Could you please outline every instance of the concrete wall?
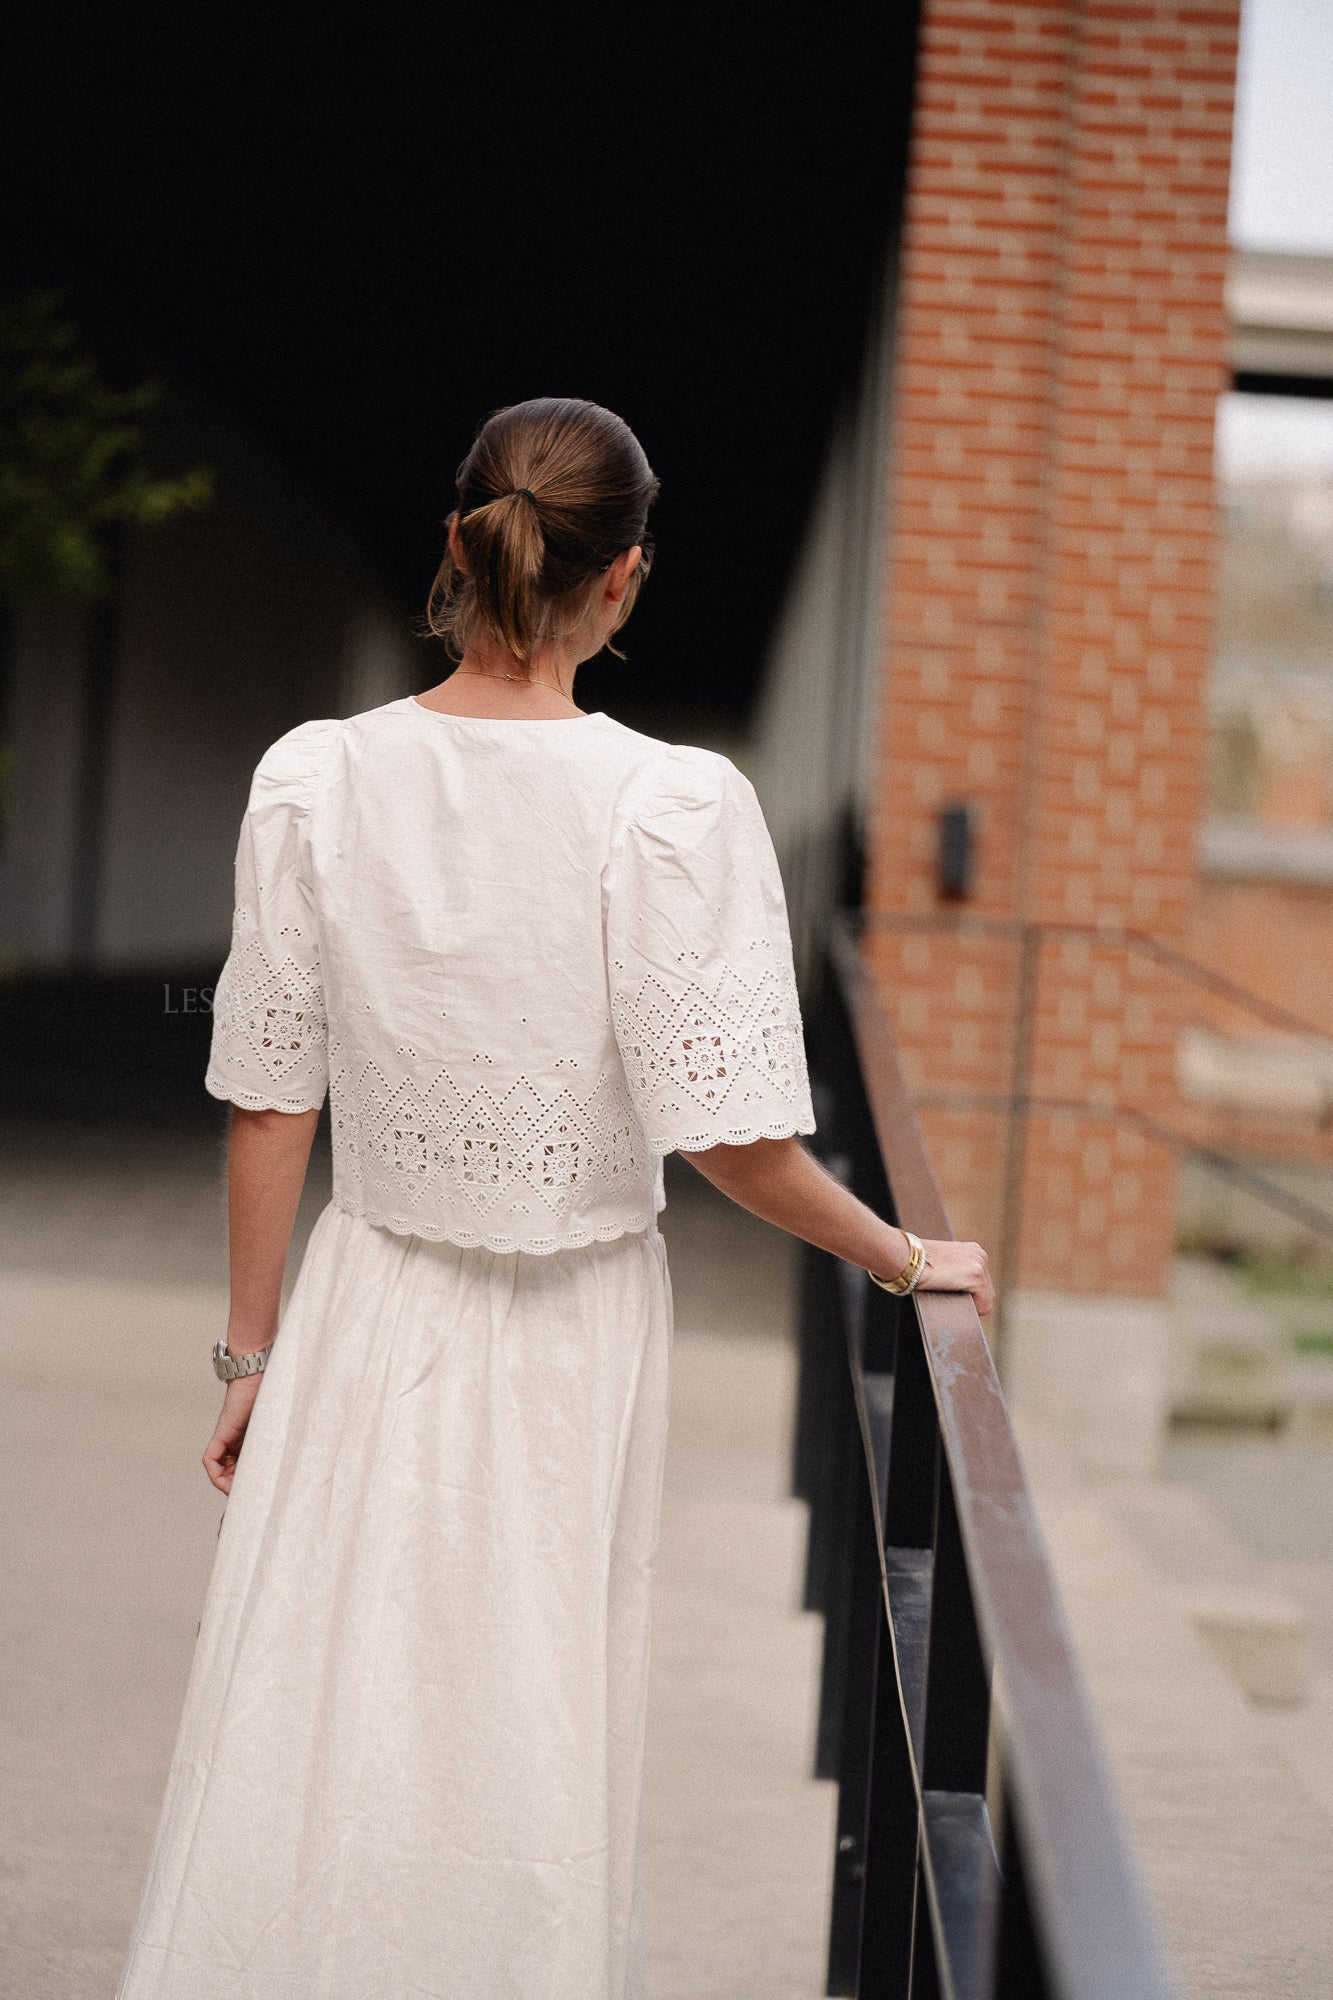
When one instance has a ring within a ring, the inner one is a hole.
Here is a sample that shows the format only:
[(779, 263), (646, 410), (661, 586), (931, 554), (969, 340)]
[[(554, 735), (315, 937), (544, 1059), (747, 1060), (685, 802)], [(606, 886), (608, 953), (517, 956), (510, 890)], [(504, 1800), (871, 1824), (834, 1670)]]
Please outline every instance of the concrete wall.
[(92, 847), (95, 876), (88, 897), (77, 894), (79, 796), (86, 786), (87, 614), (68, 607), (29, 606), (18, 621), (5, 739), (10, 747), (9, 819), (0, 859), (0, 957), (17, 970), (195, 969), (225, 954), (230, 929), (233, 855), (251, 771), (263, 749), (284, 730), (311, 716), (349, 714), (423, 686), (439, 676), (435, 658), (409, 636), (407, 616), (388, 603), (350, 541), (268, 455), (200, 402), (177, 399), (158, 445), (167, 464), (210, 463), (217, 497), (210, 508), (133, 537), (128, 550), (109, 687), (102, 691), (107, 720), (94, 746), (104, 796)]
[(35, 604), (20, 608), (12, 629), (13, 660), (3, 740), (7, 750), (4, 826), (0, 830), (0, 968), (7, 972), (27, 964), (52, 965), (63, 963), (70, 946), (74, 921), (74, 887), (86, 618), (79, 607)]
[(891, 289), (871, 330), (857, 395), (835, 428), (807, 534), (770, 647), (756, 719), (752, 760), (755, 778), (783, 869), (801, 985), (809, 992), (817, 974), (815, 954), (826, 913), (842, 896), (848, 831), (854, 847), (863, 841), (875, 779), (883, 645), (882, 610), (889, 398), (893, 323)]

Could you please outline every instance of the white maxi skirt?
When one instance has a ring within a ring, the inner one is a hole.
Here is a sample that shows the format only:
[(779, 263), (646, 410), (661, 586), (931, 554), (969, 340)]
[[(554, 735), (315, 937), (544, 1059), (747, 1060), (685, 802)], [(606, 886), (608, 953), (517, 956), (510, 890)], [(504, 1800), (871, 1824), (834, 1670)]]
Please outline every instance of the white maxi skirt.
[(256, 1403), (222, 1523), (171, 1770), (118, 2000), (637, 2000), (642, 1991), (642, 1794), (652, 1587), (658, 1547), (672, 1321), (664, 1242), (657, 1229), (550, 1255), (501, 1254), (393, 1233), (329, 1204), (316, 1222)]

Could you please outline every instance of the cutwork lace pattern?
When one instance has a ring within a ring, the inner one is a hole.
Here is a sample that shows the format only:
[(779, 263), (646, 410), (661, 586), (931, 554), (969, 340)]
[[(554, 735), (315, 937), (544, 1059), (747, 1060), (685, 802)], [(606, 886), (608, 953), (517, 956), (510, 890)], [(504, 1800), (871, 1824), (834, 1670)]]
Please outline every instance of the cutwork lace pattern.
[[(280, 959), (266, 949), (247, 912), (238, 912), (231, 950), (214, 995), (214, 1058), (209, 1068), (208, 1087), (249, 1109), (316, 1109), (326, 1092), (327, 1034), (321, 976), (317, 968), (300, 962), (314, 949), (313, 931), (290, 923), (273, 932), (274, 944), (288, 949)], [(219, 1087), (219, 1058), (227, 1073), (226, 1087)]]
[(501, 1252), (575, 1247), (649, 1225), (653, 1214), (654, 1154), (813, 1130), (797, 1001), (790, 979), (765, 968), (747, 981), (730, 968), (712, 988), (688, 978), (674, 994), (655, 976), (617, 997), (613, 1013), (623, 1059), (601, 1069), (591, 1090), (541, 1083), (525, 1074), (502, 1086), (463, 1080), (443, 1066), (423, 1081), (387, 1074), (384, 1065), (330, 1044), (330, 1086), (338, 1197), (341, 1204), (395, 1229)]
[[(729, 966), (712, 984), (684, 973), (675, 990), (656, 974), (612, 995), (620, 1062), (613, 1049), (590, 1090), (519, 1075), (508, 1084), (482, 1083), (442, 1065), (424, 1075), (401, 1073), (327, 1034), (319, 976), (292, 957), (275, 963), (252, 934), (239, 937), (218, 988), (215, 1052), (209, 1087), (250, 1108), (300, 1109), (322, 1102), (326, 1077), (330, 1096), (336, 1197), (342, 1207), (398, 1231), (502, 1253), (573, 1248), (648, 1226), (654, 1214), (654, 1155), (813, 1130), (798, 1005), (791, 979), (763, 963), (767, 941), (752, 947), (760, 962), (746, 979)], [(300, 946), (303, 934), (292, 926), (278, 935)]]
[[(389, 1078), (375, 1061), (354, 1059), (335, 1042), (330, 1053), (333, 1139), (339, 1201), (348, 1208), (400, 1230), (501, 1252), (575, 1247), (647, 1226), (652, 1217), (651, 1185), (645, 1180), (643, 1143), (622, 1079), (604, 1071), (591, 1091), (541, 1089), (524, 1074), (504, 1088), (459, 1083), (442, 1067), (425, 1083)], [(616, 1219), (590, 1227), (586, 1213), (613, 1204)]]
[(675, 992), (657, 976), (647, 977), (632, 994), (619, 990), (613, 1000), (617, 1037), (651, 1152), (702, 1150), (720, 1143), (742, 1144), (761, 1137), (779, 1138), (813, 1130), (798, 1002), (791, 976), (762, 962), (773, 951), (769, 940), (756, 940), (751, 949), (758, 961), (748, 979), (729, 966), (711, 986), (689, 976)]

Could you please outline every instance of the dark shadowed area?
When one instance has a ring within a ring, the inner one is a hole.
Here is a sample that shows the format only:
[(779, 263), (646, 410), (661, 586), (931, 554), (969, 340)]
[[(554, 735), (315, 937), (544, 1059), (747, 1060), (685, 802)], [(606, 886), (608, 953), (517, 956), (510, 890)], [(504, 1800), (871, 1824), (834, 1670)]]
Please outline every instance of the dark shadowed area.
[(0, 109), (0, 195), (8, 281), (59, 285), (112, 358), (197, 386), (261, 439), (349, 528), (407, 616), (417, 611), (434, 569), (455, 466), (486, 410), (536, 393), (579, 394), (614, 406), (637, 428), (661, 477), (658, 575), (635, 620), (630, 669), (594, 668), (582, 698), (626, 715), (677, 714), (734, 724), (747, 709), (834, 411), (854, 378), (895, 203), (908, 89), (911, 6), (617, 9), (385, 4), (359, 7), (49, 9), (30, 0), (7, 10)]

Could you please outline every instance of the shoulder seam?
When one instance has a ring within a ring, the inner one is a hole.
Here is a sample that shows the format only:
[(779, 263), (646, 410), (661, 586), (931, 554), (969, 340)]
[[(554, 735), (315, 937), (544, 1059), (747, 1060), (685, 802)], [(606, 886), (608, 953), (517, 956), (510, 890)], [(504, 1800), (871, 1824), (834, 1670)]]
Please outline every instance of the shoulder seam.
[[(290, 806), (300, 814), (308, 813), (313, 805), (317, 791), (327, 772), (331, 747), (343, 725), (341, 718), (311, 718), (287, 731), (266, 748), (254, 769), (246, 811), (254, 810), (256, 787), (263, 773), (273, 784), (286, 785)], [(285, 776), (264, 769), (282, 745), (294, 746), (293, 739), (301, 739), (303, 746), (310, 745), (310, 766), (307, 772)]]
[(615, 852), (645, 801), (650, 796), (654, 779), (667, 759), (683, 751), (693, 751), (696, 746), (678, 745), (660, 741), (655, 752), (643, 758), (629, 777), (616, 801), (611, 830), (611, 851)]
[(307, 819), (311, 816), (328, 780), (331, 759), (330, 752), (334, 743), (341, 735), (344, 724), (344, 718), (328, 718), (329, 726), (323, 740), (310, 788), (310, 793), (305, 810)]

